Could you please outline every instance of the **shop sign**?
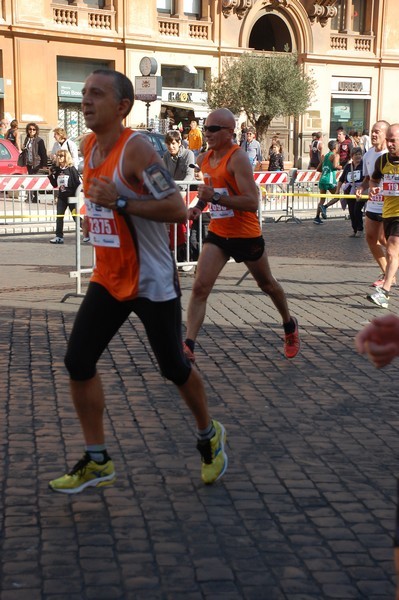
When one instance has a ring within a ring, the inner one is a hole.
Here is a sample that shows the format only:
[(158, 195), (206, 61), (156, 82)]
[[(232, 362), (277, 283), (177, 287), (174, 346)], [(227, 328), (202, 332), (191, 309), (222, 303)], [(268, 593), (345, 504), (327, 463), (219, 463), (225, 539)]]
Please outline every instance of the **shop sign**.
[(371, 78), (342, 77), (332, 77), (332, 82), (331, 89), (332, 93), (336, 93), (349, 96), (352, 94), (357, 94), (368, 96), (371, 92)]
[(338, 91), (349, 92), (358, 92), (358, 93), (363, 91), (363, 84), (362, 82), (340, 81), (338, 84)]
[(147, 102), (152, 102), (157, 100), (161, 98), (162, 92), (162, 77), (156, 76), (141, 77), (135, 76), (135, 99)]
[(81, 82), (70, 82), (58, 81), (58, 96), (60, 101), (67, 102), (75, 102), (80, 103), (82, 99), (82, 89), (84, 84)]
[(200, 90), (179, 90), (163, 89), (162, 94), (162, 100), (172, 103), (174, 102), (185, 103), (207, 104), (207, 93)]

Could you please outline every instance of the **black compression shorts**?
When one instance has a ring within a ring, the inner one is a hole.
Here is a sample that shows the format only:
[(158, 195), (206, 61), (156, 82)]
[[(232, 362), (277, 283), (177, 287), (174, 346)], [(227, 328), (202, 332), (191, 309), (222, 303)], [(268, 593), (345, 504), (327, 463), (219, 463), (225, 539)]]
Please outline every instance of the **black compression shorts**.
[(265, 244), (263, 237), (261, 236), (254, 238), (223, 238), (209, 231), (203, 243), (211, 243), (222, 249), (228, 257), (232, 257), (237, 263), (258, 260), (264, 254)]
[(136, 314), (142, 322), (146, 330), (147, 336), (158, 363), (163, 376), (179, 386), (186, 382), (191, 372), (191, 364), (186, 358), (183, 351), (182, 337), (181, 306), (179, 298), (165, 302), (155, 302), (142, 298), (122, 302), (117, 300), (100, 284), (91, 282), (77, 314), (73, 328), (70, 336), (65, 360), (65, 364), (72, 380), (77, 381), (85, 381), (92, 378), (96, 373), (96, 365), (103, 352), (113, 337), (132, 312)]

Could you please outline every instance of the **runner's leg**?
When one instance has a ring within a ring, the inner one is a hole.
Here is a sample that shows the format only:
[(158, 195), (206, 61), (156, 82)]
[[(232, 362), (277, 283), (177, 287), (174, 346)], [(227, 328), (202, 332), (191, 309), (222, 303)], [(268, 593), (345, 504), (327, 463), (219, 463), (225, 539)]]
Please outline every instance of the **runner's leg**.
[(201, 252), (197, 266), (195, 279), (187, 311), (187, 328), (186, 337), (191, 340), (195, 341), (206, 314), (206, 307), (207, 299), (212, 290), (218, 276), (228, 260), (228, 256), (217, 245), (210, 243), (205, 243)]

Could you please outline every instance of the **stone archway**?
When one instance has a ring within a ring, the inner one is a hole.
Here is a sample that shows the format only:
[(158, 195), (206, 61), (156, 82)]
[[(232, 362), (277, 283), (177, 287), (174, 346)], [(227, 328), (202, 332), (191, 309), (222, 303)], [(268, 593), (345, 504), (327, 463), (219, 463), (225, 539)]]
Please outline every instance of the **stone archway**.
[(293, 48), (293, 43), (291, 34), (284, 20), (275, 14), (265, 14), (258, 19), (253, 26), (250, 34), (248, 46), (258, 51), (272, 51), (274, 50), (280, 52), (287, 51), (292, 52)]

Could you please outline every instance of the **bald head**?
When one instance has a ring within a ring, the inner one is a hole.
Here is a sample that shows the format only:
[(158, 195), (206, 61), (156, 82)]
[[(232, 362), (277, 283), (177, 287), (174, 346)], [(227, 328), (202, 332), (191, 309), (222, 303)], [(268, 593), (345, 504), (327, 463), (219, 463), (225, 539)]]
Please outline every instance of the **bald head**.
[(235, 127), (235, 118), (233, 114), (229, 109), (225, 108), (220, 108), (222, 109), (217, 109), (211, 112), (208, 116), (206, 120), (207, 125), (215, 124), (234, 129)]
[(382, 150), (386, 148), (386, 137), (388, 130), (389, 126), (388, 122), (384, 120), (380, 120), (375, 123), (372, 128), (371, 133), (371, 141), (373, 146), (376, 151)]
[(395, 123), (390, 126), (388, 130), (386, 139), (388, 151), (390, 155), (395, 157), (399, 157), (399, 123)]

